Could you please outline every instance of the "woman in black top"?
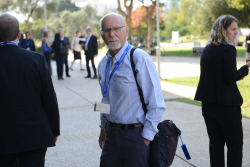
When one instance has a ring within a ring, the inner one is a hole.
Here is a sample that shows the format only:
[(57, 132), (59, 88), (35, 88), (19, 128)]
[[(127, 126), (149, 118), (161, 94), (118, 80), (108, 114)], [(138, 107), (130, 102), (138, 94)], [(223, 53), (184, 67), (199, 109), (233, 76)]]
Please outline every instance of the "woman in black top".
[(227, 158), (227, 167), (242, 167), (243, 137), (241, 107), (243, 100), (238, 88), (236, 82), (244, 78), (248, 73), (250, 65), (249, 59), (247, 59), (247, 64), (237, 70), (236, 63), (236, 48), (235, 48), (238, 25), (237, 27), (238, 20), (234, 17), (230, 15), (223, 15), (216, 20), (212, 28), (210, 35), (210, 44), (206, 46), (202, 54), (200, 62), (201, 71), (199, 83), (195, 97), (195, 100), (202, 101), (202, 112), (207, 128), (208, 135), (210, 140), (209, 146), (210, 154), (210, 161), (211, 167), (224, 167), (224, 145), (226, 144), (228, 149)]
[(61, 41), (60, 36), (59, 32), (58, 34), (57, 32), (55, 35), (54, 43), (53, 41), (52, 47), (55, 52), (55, 56), (57, 67), (58, 80), (63, 80), (63, 65), (65, 60), (65, 56), (67, 55), (61, 55), (59, 51), (59, 47), (61, 43), (63, 46), (67, 46), (66, 45), (64, 41)]

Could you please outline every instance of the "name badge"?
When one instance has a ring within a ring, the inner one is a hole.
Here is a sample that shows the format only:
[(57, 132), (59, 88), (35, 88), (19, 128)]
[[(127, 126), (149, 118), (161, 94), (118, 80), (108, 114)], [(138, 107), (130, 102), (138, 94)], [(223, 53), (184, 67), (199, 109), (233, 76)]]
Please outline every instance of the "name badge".
[(27, 46), (26, 50), (30, 50), (29, 46), (28, 48)]
[(97, 112), (108, 114), (110, 113), (110, 104), (101, 103), (99, 102), (95, 102), (94, 107), (94, 111)]

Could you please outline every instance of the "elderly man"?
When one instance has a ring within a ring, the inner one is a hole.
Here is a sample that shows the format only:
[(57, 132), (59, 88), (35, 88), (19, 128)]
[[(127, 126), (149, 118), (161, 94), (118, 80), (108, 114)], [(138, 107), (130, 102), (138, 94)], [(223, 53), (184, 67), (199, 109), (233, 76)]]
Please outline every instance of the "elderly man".
[(101, 36), (109, 48), (109, 50), (99, 64), (98, 69), (98, 77), (103, 96), (102, 103), (107, 103), (110, 107), (110, 113), (108, 114), (101, 113), (101, 131), (99, 139), (99, 144), (102, 149), (100, 167), (109, 167), (113, 166), (118, 167), (148, 167), (148, 157), (149, 145), (158, 131), (157, 126), (162, 117), (162, 113), (165, 109), (165, 105), (161, 89), (160, 81), (154, 64), (151, 58), (147, 53), (140, 49), (136, 49), (133, 55), (133, 59), (135, 64), (135, 70), (138, 72), (136, 78), (143, 93), (148, 112), (145, 116), (141, 100), (138, 91), (135, 78), (131, 67), (130, 56), (131, 47), (127, 41), (127, 37), (129, 30), (124, 21), (123, 17), (118, 14), (111, 13), (104, 16), (100, 21), (101, 31)]
[(20, 48), (17, 44), (22, 32), (19, 29), (19, 23), (16, 18), (9, 14), (2, 14), (0, 17), (0, 72), (1, 79), (0, 86), (0, 157), (0, 167), (44, 167), (45, 155), (48, 147), (54, 146), (58, 136), (60, 135), (59, 120), (59, 111), (56, 96), (46, 61), (43, 55), (41, 54)]
[[(65, 37), (64, 35), (64, 31), (61, 27), (59, 30), (60, 37), (62, 42), (63, 41), (64, 41), (66, 45), (67, 49), (70, 49), (70, 43), (68, 37)], [(64, 61), (66, 73), (66, 77), (71, 77), (69, 74), (68, 59), (68, 55), (66, 55), (65, 58), (65, 63)]]
[(94, 57), (98, 56), (98, 50), (97, 37), (92, 34), (92, 31), (91, 27), (87, 27), (86, 30), (86, 32), (88, 35), (86, 39), (86, 41), (84, 47), (83, 46), (85, 53), (86, 57), (84, 58), (86, 58), (86, 62), (87, 70), (88, 75), (83, 78), (91, 78), (91, 73), (89, 65), (89, 61), (91, 60), (92, 66), (94, 73), (94, 77), (93, 75), (92, 79), (97, 79), (96, 68), (94, 62)]

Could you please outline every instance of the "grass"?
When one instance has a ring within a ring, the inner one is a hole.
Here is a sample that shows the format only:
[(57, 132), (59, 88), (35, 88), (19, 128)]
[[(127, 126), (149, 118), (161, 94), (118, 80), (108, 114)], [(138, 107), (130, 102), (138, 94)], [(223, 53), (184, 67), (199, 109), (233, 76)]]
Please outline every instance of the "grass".
[[(188, 86), (197, 87), (199, 81), (199, 77), (183, 77), (181, 78), (175, 78), (169, 79), (166, 81), (172, 83), (177, 84), (184, 85)], [(165, 81), (167, 80), (162, 80)]]
[[(238, 87), (243, 98), (243, 105), (241, 106), (242, 110), (242, 115), (245, 117), (250, 118), (250, 77), (246, 76), (245, 79), (241, 80), (238, 84)], [(182, 78), (176, 78), (168, 79), (167, 82), (184, 85), (188, 86), (197, 87), (199, 81), (199, 77), (184, 77)], [(182, 98), (178, 98), (176, 99), (170, 99), (173, 101), (177, 101), (195, 105), (200, 104), (198, 103), (196, 104), (196, 101), (190, 99)]]
[[(193, 47), (163, 47), (165, 51), (165, 55), (163, 56), (169, 56), (186, 57), (200, 57), (201, 54), (197, 54), (193, 55), (192, 51)], [(245, 47), (236, 47), (237, 51), (237, 57), (245, 57), (245, 53), (246, 49)]]
[(200, 101), (196, 101), (192, 99), (188, 98), (173, 98), (175, 99), (171, 99), (165, 100), (165, 102), (176, 101), (180, 102), (194, 105), (201, 106), (201, 102)]

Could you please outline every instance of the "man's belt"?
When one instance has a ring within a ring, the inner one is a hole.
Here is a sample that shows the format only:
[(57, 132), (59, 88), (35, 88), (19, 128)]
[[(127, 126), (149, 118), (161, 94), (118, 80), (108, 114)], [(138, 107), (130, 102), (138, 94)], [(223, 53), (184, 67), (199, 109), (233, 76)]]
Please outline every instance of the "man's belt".
[(108, 124), (112, 127), (113, 127), (114, 130), (126, 130), (133, 129), (144, 126), (140, 123), (130, 124), (121, 124), (113, 123), (109, 121), (108, 120)]

